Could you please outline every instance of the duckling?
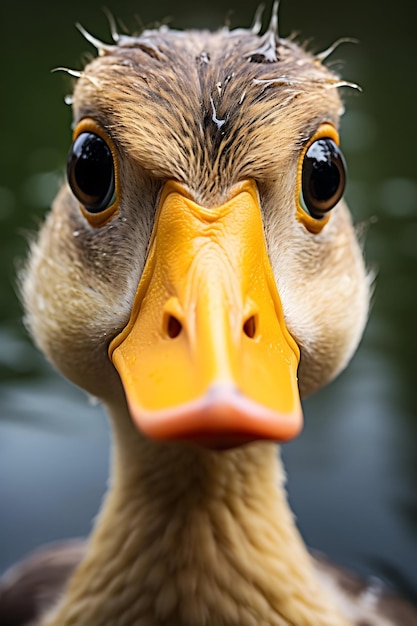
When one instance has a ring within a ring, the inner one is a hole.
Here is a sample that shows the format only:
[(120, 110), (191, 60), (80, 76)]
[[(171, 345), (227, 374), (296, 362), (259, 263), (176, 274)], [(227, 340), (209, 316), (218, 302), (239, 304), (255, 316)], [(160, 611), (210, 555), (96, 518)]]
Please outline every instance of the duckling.
[(257, 626), (325, 626), (417, 624), (415, 612), (398, 601), (404, 617), (393, 617), (376, 593), (358, 591), (355, 578), (311, 557), (299, 533), (285, 495), (285, 476), (276, 446), (295, 437), (303, 427), (300, 398), (324, 386), (347, 365), (360, 340), (368, 314), (370, 281), (347, 206), (344, 201), (345, 165), (339, 144), (338, 125), (343, 108), (338, 88), (347, 84), (323, 65), (324, 54), (316, 56), (278, 34), (275, 4), (270, 25), (262, 35), (259, 17), (251, 29), (207, 31), (145, 30), (137, 37), (114, 34), (111, 46), (87, 36), (100, 53), (79, 74), (73, 94), (74, 132), (68, 163), (68, 175), (30, 253), (22, 285), (27, 324), (37, 345), (60, 372), (106, 405), (113, 433), (112, 462), (108, 493), (88, 543), (70, 564), (71, 576), (59, 598), (37, 619), (42, 626)]

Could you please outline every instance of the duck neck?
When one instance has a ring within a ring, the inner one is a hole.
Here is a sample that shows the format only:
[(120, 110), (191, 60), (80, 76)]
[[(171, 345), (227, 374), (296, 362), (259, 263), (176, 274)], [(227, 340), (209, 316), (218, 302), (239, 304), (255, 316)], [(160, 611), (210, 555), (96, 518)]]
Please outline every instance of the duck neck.
[(88, 554), (71, 581), (64, 600), (48, 625), (108, 626), (116, 622), (128, 626), (174, 624), (178, 626), (227, 625), (245, 626), (249, 624), (315, 626), (347, 626), (348, 622), (339, 614), (316, 579), (313, 563), (295, 526), (284, 492), (284, 473), (275, 445), (268, 443), (256, 443), (226, 452), (215, 452), (178, 444), (156, 444), (140, 437), (127, 420), (116, 420), (112, 483), (91, 539)]

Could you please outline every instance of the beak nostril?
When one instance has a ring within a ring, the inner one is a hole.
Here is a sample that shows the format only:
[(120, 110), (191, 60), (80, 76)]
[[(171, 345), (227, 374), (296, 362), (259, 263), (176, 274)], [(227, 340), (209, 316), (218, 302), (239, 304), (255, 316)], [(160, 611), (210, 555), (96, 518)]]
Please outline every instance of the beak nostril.
[(243, 330), (247, 337), (251, 339), (253, 339), (256, 333), (257, 326), (256, 321), (255, 315), (253, 315), (247, 319), (243, 326)]
[(176, 338), (181, 332), (182, 328), (182, 325), (180, 321), (172, 315), (170, 315), (168, 319), (167, 326), (167, 330), (168, 336), (172, 339)]

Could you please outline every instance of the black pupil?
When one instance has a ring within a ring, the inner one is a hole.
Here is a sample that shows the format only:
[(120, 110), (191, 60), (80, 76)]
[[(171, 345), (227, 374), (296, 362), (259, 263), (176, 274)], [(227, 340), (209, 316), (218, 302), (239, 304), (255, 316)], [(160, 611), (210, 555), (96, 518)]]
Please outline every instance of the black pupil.
[(343, 194), (345, 181), (345, 169), (342, 155), (336, 143), (331, 138), (323, 138), (315, 141), (308, 149), (304, 158), (302, 180), (302, 189), (304, 200), (309, 211), (315, 217), (320, 217), (337, 203)]
[(79, 135), (74, 142), (68, 160), (68, 180), (73, 192), (88, 211), (95, 213), (101, 212), (109, 205), (114, 193), (114, 169), (112, 153), (105, 141), (98, 135), (92, 132), (84, 132)]

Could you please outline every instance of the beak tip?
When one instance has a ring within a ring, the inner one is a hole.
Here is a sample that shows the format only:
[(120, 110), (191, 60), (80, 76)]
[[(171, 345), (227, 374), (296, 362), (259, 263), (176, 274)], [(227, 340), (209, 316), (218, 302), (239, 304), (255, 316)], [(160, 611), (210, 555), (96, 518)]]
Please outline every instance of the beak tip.
[(269, 440), (281, 443), (291, 440), (300, 433), (303, 423), (301, 405), (297, 406), (291, 411), (280, 412), (266, 407), (246, 397), (233, 385), (215, 385), (208, 389), (204, 396), (186, 404), (161, 410), (147, 410), (137, 404), (129, 402), (129, 408), (132, 419), (138, 429), (149, 438), (161, 441), (186, 441), (213, 449), (221, 449), (234, 447), (258, 440)]

